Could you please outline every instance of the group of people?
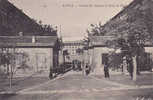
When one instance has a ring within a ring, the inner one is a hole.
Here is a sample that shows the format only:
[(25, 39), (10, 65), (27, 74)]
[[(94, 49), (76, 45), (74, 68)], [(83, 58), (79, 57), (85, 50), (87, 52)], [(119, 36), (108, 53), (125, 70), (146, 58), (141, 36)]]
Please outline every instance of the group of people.
[[(81, 63), (79, 64), (75, 62), (73, 62), (73, 70), (80, 68), (79, 69), (80, 72), (81, 70), (85, 72), (85, 75), (89, 75), (91, 71), (91, 67), (90, 64), (86, 62), (87, 63), (83, 62), (82, 61), (82, 66), (81, 68)], [(109, 78), (110, 77), (109, 72), (109, 66), (108, 57), (106, 61), (105, 59), (104, 66), (104, 74), (105, 78)]]
[[(77, 62), (73, 62), (73, 68), (72, 66), (73, 70), (77, 71), (75, 70), (81, 71), (81, 70), (85, 72), (86, 75), (89, 75), (91, 71), (91, 67), (89, 63), (82, 63), (82, 65), (80, 61), (79, 63)], [(128, 73), (129, 71), (129, 73), (132, 79), (133, 75), (133, 64), (132, 57), (128, 56), (130, 57), (126, 57), (126, 59), (122, 59), (126, 61), (127, 67), (126, 66)], [(105, 59), (104, 64), (103, 62), (104, 66), (104, 77), (106, 78), (110, 78), (109, 69), (110, 64), (108, 55)], [(51, 69), (49, 77), (52, 78), (53, 76), (53, 72)], [(83, 65), (83, 69), (82, 67)]]
[[(85, 75), (89, 75), (91, 71), (91, 65), (90, 67), (89, 63), (84, 63), (84, 66), (83, 64), (84, 68), (81, 68), (81, 63), (76, 62), (78, 63), (74, 62), (73, 61), (72, 66), (73, 64), (72, 69), (76, 71), (78, 70), (81, 71), (81, 70), (85, 72)], [(104, 74), (105, 78), (109, 78), (110, 77), (109, 72), (109, 67), (108, 60), (106, 60), (104, 64)], [(50, 70), (49, 78), (52, 79), (53, 77), (53, 69)]]
[[(74, 60), (72, 63), (73, 66), (72, 67), (73, 70), (76, 71), (82, 71), (80, 70), (85, 71), (85, 74), (88, 75), (90, 73), (91, 67), (89, 64), (90, 63), (87, 63), (83, 62), (81, 66), (81, 62), (77, 60)], [(82, 69), (82, 67), (83, 67), (83, 68)]]
[[(109, 71), (109, 66), (108, 61), (104, 63), (104, 74), (105, 78), (110, 78)], [(85, 67), (85, 72), (87, 76), (89, 74), (91, 70), (91, 66), (87, 63)]]

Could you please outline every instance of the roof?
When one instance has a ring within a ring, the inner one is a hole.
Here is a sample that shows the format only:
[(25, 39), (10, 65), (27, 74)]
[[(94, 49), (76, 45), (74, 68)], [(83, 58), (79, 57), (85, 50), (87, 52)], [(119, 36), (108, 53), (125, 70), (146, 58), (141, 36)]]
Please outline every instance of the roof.
[(0, 0), (0, 35), (7, 36), (15, 36), (19, 35), (20, 32), (24, 33), (22, 34), (26, 36), (31, 36), (35, 35), (40, 36), (38, 35), (45, 36), (54, 36), (58, 35), (56, 33), (57, 31), (53, 29), (52, 31), (52, 26), (49, 31), (48, 26), (46, 29), (36, 22), (37, 21), (33, 19), (28, 16), (20, 9), (15, 6), (10, 2), (7, 0)]
[[(146, 0), (133, 0), (131, 3), (122, 10), (108, 21), (109, 22), (105, 23), (103, 27), (109, 27), (109, 24), (114, 23), (112, 22), (119, 18), (123, 16), (122, 15), (126, 14), (127, 12), (128, 14), (131, 9), (134, 9), (135, 6), (136, 8), (136, 5), (140, 4), (144, 1)], [(148, 1), (149, 1), (150, 0), (148, 0)], [(108, 30), (109, 30), (109, 29), (108, 28)]]
[[(116, 43), (112, 41), (116, 41), (118, 39), (116, 37), (112, 36), (92, 36), (88, 38), (90, 39), (89, 47), (96, 46), (102, 46), (100, 47), (106, 46), (109, 41), (111, 44)], [(153, 46), (153, 43), (150, 41), (146, 41), (145, 44), (145, 46)]]
[(55, 36), (0, 36), (0, 46), (17, 46), (21, 47), (19, 46), (26, 47), (30, 46), (33, 47), (39, 47), (39, 46), (43, 47), (50, 46), (55, 46), (55, 45), (57, 41), (57, 37)]
[[(132, 2), (120, 12), (106, 23), (103, 27), (104, 33), (100, 35), (110, 36), (112, 36), (120, 38), (124, 38), (126, 39), (136, 31), (138, 31), (142, 33), (144, 33), (144, 38), (145, 38), (147, 42), (146, 41), (145, 45), (149, 45), (152, 46), (153, 44), (153, 18), (152, 20), (153, 14), (153, 0), (133, 0), (133, 2)], [(101, 45), (104, 45), (105, 43), (105, 38), (103, 38), (103, 36), (99, 37), (95, 37), (94, 39), (97, 43), (94, 44), (97, 45), (101, 43)], [(150, 36), (149, 38), (147, 37)], [(107, 38), (106, 39), (107, 41)], [(100, 40), (97, 40), (98, 39)]]
[[(123, 34), (128, 32), (130, 28), (130, 26), (135, 27), (138, 29), (139, 28), (146, 28), (148, 33), (145, 34), (149, 34), (149, 29), (147, 25), (145, 24), (148, 23), (150, 24), (151, 20), (151, 17), (150, 19), (148, 18), (145, 19), (145, 17), (151, 16), (149, 17), (153, 16), (153, 0), (133, 0), (133, 2), (132, 2), (120, 12), (115, 16), (111, 19), (105, 24), (103, 26), (104, 33), (101, 35), (105, 34), (106, 35), (117, 35), (119, 33)], [(130, 22), (130, 18), (132, 21), (132, 19), (135, 21)]]
[(69, 37), (62, 37), (63, 42), (68, 42), (75, 41), (79, 41), (83, 39), (84, 39), (84, 37), (72, 36), (74, 37), (71, 36)]
[(90, 46), (106, 46), (106, 44), (108, 41), (112, 41), (116, 39), (115, 37), (111, 36), (92, 36), (88, 38), (90, 39)]
[(63, 44), (66, 45), (82, 45), (82, 41), (78, 41), (80, 40), (76, 41), (64, 41)]

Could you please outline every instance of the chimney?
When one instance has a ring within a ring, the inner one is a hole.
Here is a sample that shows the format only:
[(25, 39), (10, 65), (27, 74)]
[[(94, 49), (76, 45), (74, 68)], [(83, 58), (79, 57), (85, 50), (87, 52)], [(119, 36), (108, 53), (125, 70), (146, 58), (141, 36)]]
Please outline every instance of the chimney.
[(18, 32), (19, 36), (23, 36), (23, 32), (19, 32), (19, 34)]
[(36, 41), (35, 36), (32, 36), (32, 43), (35, 43)]

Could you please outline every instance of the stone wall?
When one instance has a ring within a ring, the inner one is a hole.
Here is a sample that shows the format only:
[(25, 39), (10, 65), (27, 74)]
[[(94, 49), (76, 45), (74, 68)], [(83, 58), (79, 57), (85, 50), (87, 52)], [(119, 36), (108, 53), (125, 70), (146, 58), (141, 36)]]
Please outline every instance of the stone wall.
[(150, 57), (152, 61), (152, 65), (151, 63), (152, 67), (152, 71), (153, 69), (153, 64), (152, 66), (153, 62), (153, 47), (145, 47), (145, 52), (150, 54)]
[[(145, 47), (145, 52), (153, 54), (153, 47)], [(152, 58), (153, 60), (153, 55)]]
[[(28, 76), (33, 74), (37, 74), (37, 76), (44, 76), (49, 75), (50, 67), (53, 67), (53, 52), (52, 48), (17, 48), (15, 52), (19, 53), (18, 54), (16, 58), (16, 68), (18, 68), (16, 72), (15, 76)], [(23, 56), (20, 56), (20, 54), (23, 54), (27, 56), (23, 59)], [(23, 61), (24, 59), (24, 63)]]
[[(110, 49), (109, 51), (109, 48), (105, 47), (96, 47), (94, 48), (89, 50), (90, 53), (88, 54), (90, 54), (92, 58), (90, 59), (92, 59), (91, 62), (92, 60), (91, 65), (93, 72), (93, 74), (103, 74), (103, 69), (104, 65), (102, 63), (102, 54), (107, 53), (109, 53)], [(150, 53), (151, 55), (150, 56), (153, 62), (153, 47), (145, 47), (145, 51), (146, 53)]]
[(102, 54), (107, 53), (109, 53), (109, 49), (106, 47), (96, 47), (94, 48), (92, 49), (94, 50), (90, 50), (92, 56), (91, 60), (92, 58), (92, 62), (93, 72), (95, 74), (103, 74), (103, 67), (104, 67), (102, 63)]

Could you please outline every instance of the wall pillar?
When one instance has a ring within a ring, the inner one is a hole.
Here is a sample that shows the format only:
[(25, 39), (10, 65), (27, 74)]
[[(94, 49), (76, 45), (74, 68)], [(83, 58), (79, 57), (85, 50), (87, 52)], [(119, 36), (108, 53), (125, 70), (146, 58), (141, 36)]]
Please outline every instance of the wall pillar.
[(133, 80), (136, 81), (137, 75), (137, 67), (136, 56), (134, 56), (133, 58), (132, 56), (133, 62)]

